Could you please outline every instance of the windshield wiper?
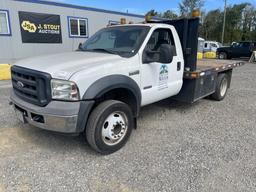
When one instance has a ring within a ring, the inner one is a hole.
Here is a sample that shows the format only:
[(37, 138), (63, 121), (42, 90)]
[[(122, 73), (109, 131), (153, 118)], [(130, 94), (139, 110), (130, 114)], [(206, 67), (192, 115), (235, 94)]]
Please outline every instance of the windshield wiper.
[(85, 49), (85, 51), (101, 51), (106, 52), (112, 54), (119, 54), (117, 52), (107, 49), (99, 48), (95, 48), (97, 49)]

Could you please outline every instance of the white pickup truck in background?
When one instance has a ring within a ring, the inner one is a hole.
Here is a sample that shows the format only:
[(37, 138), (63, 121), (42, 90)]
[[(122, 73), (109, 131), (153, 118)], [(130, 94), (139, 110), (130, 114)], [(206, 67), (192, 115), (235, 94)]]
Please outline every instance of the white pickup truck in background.
[(11, 70), (12, 74), (13, 91), (10, 98), (19, 119), (34, 126), (57, 132), (75, 134), (85, 133), (88, 142), (93, 149), (104, 154), (110, 154), (121, 148), (127, 141), (132, 131), (136, 126), (136, 121), (141, 107), (170, 97), (177, 100), (191, 103), (210, 95), (214, 100), (223, 100), (231, 83), (232, 69), (243, 63), (236, 61), (196, 60), (199, 18), (192, 19), (170, 20), (141, 24), (115, 25), (100, 30), (84, 43), (80, 45), (78, 50), (73, 52), (29, 58), (15, 63)]

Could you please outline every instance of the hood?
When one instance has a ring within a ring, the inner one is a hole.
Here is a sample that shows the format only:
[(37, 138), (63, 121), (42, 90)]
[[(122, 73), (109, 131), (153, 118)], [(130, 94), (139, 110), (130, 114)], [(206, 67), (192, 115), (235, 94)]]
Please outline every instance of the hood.
[(78, 71), (83, 70), (94, 67), (95, 65), (100, 66), (98, 65), (103, 65), (107, 62), (113, 62), (121, 59), (121, 56), (105, 53), (94, 52), (90, 52), (74, 51), (76, 52), (71, 52), (55, 54), (51, 55), (40, 56), (24, 59), (13, 64), (22, 67), (31, 69), (48, 73), (54, 78), (56, 78), (68, 80), (72, 75)]

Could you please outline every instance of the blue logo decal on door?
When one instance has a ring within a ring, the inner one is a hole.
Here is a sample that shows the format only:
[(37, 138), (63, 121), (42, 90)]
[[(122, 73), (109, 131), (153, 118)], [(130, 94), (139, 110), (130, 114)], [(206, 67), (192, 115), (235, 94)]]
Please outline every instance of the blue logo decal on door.
[(164, 64), (163, 64), (160, 66), (159, 77), (158, 90), (162, 90), (168, 88), (168, 66)]

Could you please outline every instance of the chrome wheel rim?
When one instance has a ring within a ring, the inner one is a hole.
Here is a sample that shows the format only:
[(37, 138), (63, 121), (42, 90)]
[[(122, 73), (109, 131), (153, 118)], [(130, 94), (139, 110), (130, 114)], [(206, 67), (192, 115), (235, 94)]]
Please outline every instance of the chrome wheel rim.
[(128, 123), (127, 116), (122, 112), (114, 112), (110, 114), (105, 120), (102, 127), (102, 139), (105, 144), (110, 145), (115, 145), (121, 142), (124, 138), (127, 132), (128, 127)]
[(225, 77), (222, 81), (220, 88), (220, 94), (222, 98), (226, 93), (228, 85), (228, 82), (226, 78)]

